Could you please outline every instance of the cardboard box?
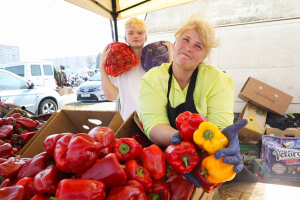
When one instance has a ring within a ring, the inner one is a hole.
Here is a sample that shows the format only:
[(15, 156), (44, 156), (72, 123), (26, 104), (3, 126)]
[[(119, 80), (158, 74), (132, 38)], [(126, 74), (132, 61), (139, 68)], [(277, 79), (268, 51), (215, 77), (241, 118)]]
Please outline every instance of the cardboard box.
[[(136, 132), (145, 133), (140, 125), (140, 121), (141, 122), (136, 112), (133, 112), (126, 120), (124, 123), (115, 134), (115, 137), (118, 138), (130, 137), (132, 133)], [(198, 199), (213, 200), (218, 199), (219, 195), (218, 194), (218, 189), (217, 189), (213, 192), (209, 193), (205, 193), (201, 188), (197, 188), (195, 187), (192, 195), (190, 199), (191, 200), (200, 200)]]
[(252, 77), (249, 77), (239, 93), (238, 97), (245, 101), (249, 101), (254, 104), (266, 110), (277, 114), (284, 115), (293, 98), (293, 97), (283, 92)]
[(266, 171), (270, 177), (289, 180), (296, 181), (300, 181), (300, 138), (293, 138), (289, 137), (285, 138), (265, 135), (262, 138), (262, 162), (264, 167)]
[[(4, 117), (10, 112), (14, 109), (20, 109), (22, 108), (18, 105), (10, 103), (1, 103), (0, 106), (0, 117), (2, 118)], [(1, 100), (1, 96), (0, 98)]]
[(267, 111), (256, 106), (248, 102), (245, 106), (241, 114), (240, 115), (238, 120), (242, 119), (246, 119), (248, 120), (248, 124), (242, 129), (238, 132), (238, 135), (240, 143), (246, 145), (256, 145), (262, 137), (265, 131), (265, 126), (267, 114)]
[(279, 129), (277, 128), (273, 128), (269, 126), (271, 125), (266, 124), (266, 135), (272, 135), (278, 137), (293, 137), (300, 138), (300, 128), (288, 128), (284, 130)]
[(62, 87), (64, 88), (59, 87), (58, 90), (58, 91), (61, 96), (64, 95), (68, 94), (68, 88), (66, 87)]
[(245, 166), (248, 168), (250, 167), (250, 162), (251, 164), (252, 160), (260, 158), (259, 147), (260, 146), (244, 145), (239, 145), (240, 147), (240, 153)]
[(278, 184), (282, 185), (286, 185), (291, 186), (300, 187), (300, 182), (298, 181), (293, 181), (281, 179), (278, 179), (270, 177), (266, 172), (263, 166), (262, 161), (261, 159), (254, 159), (252, 163), (253, 163), (254, 167), (254, 174), (257, 178), (259, 182), (264, 183)]
[(105, 126), (111, 128), (115, 133), (123, 123), (123, 119), (118, 111), (99, 111), (77, 110), (68, 110), (62, 109), (40, 133), (30, 145), (22, 154), (22, 157), (32, 158), (34, 156), (44, 151), (43, 143), (47, 136), (54, 134), (58, 134), (67, 132), (76, 133), (87, 133), (93, 128), (97, 126)]

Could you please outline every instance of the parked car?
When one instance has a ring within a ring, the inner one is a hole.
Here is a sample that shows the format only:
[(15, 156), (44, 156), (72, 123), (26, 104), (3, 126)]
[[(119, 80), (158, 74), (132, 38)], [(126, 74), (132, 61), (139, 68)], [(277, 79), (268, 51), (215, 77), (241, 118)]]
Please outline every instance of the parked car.
[(77, 88), (77, 101), (105, 101), (107, 100), (104, 93), (102, 89), (101, 81), (101, 77), (99, 72), (94, 75), (87, 81), (85, 82)]
[(33, 82), (27, 80), (17, 75), (6, 70), (0, 69), (0, 102), (13, 102), (21, 107), (25, 107), (29, 111), (35, 114), (39, 114), (50, 113), (54, 112), (58, 110), (62, 107), (63, 101), (61, 97), (58, 92), (57, 92), (52, 89), (43, 87), (35, 86)]
[(25, 78), (26, 80), (30, 80), (32, 82), (37, 86), (43, 87), (50, 88), (54, 90), (57, 90), (57, 85), (55, 81), (53, 63), (49, 61), (38, 61), (36, 62), (21, 62), (9, 63), (0, 65), (0, 69), (4, 69)]

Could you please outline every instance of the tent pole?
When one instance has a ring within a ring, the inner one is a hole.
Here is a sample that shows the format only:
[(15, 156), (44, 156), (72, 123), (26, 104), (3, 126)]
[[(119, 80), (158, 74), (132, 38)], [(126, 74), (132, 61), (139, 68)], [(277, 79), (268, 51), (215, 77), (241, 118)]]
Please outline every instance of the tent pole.
[(116, 10), (116, 0), (111, 0), (112, 4), (112, 12), (111, 14), (113, 18), (114, 24), (115, 40), (116, 41), (118, 41), (118, 33), (117, 24), (117, 20), (118, 14)]

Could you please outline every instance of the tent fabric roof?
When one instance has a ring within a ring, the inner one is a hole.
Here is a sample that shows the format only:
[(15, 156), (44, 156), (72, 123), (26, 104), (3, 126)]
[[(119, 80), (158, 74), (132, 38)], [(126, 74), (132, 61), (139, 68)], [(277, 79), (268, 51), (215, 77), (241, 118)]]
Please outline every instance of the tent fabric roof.
[(141, 14), (158, 10), (190, 2), (197, 1), (195, 0), (64, 0), (66, 1), (88, 10), (109, 19), (114, 20), (113, 15), (115, 14), (117, 20), (118, 20)]

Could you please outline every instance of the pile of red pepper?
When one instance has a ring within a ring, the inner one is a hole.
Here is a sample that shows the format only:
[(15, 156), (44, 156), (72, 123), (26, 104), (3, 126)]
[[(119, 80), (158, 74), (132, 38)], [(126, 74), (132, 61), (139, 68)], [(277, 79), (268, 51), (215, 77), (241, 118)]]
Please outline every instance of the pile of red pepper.
[(31, 139), (36, 132), (38, 130), (42, 127), (44, 123), (40, 121), (31, 119), (26, 117), (21, 117), (23, 116), (19, 113), (15, 113), (9, 117), (0, 118), (0, 158), (8, 158), (12, 156), (17, 155), (19, 150)]
[[(184, 177), (183, 173), (192, 172), (199, 181), (204, 191), (209, 193), (221, 185), (222, 181), (218, 182), (214, 175), (216, 171), (213, 167), (209, 166), (205, 160), (212, 156), (198, 148), (189, 141), (183, 141), (179, 144), (168, 146), (163, 152), (161, 148), (150, 142), (143, 134), (136, 132), (129, 138), (115, 138), (115, 134), (109, 127), (98, 127), (94, 128), (87, 133), (68, 133), (54, 134), (47, 137), (44, 142), (45, 151), (31, 158), (9, 157), (0, 160), (0, 199), (21, 200), (50, 199), (62, 199), (124, 200), (128, 199), (147, 200), (155, 199), (164, 200), (189, 200), (194, 189), (194, 185)], [(208, 178), (214, 181), (209, 183)]]

